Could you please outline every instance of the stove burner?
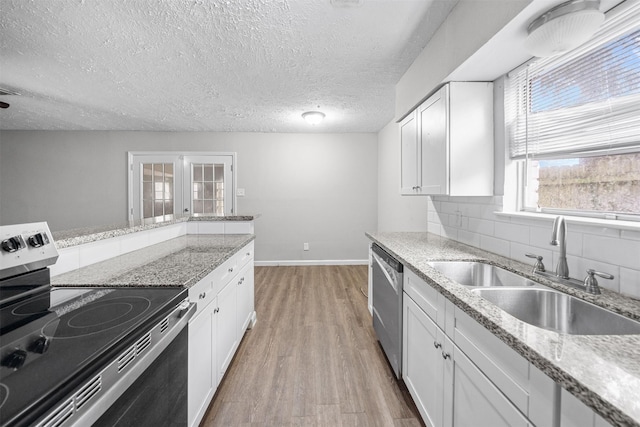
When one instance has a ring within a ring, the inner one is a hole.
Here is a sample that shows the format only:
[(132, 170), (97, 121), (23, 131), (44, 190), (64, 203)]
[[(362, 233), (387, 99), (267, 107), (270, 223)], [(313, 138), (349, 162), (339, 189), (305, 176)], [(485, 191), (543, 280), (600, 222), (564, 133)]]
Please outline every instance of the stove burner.
[(0, 408), (3, 406), (9, 396), (9, 388), (3, 384), (0, 383)]
[(127, 297), (115, 298), (107, 302), (95, 303), (90, 303), (75, 310), (77, 313), (70, 317), (63, 323), (56, 324), (50, 322), (42, 328), (42, 332), (47, 336), (57, 339), (65, 339), (91, 335), (101, 333), (117, 327), (121, 327), (125, 324), (134, 320), (141, 316), (151, 306), (151, 302), (147, 298), (131, 296)]
[(113, 303), (92, 307), (70, 318), (66, 325), (72, 328), (85, 328), (98, 327), (101, 325), (107, 324), (112, 321), (115, 321), (126, 316), (133, 311), (133, 305), (126, 302), (116, 302)]
[(41, 313), (49, 308), (49, 294), (47, 294), (36, 298), (30, 299), (23, 303), (18, 305), (12, 310), (12, 314), (22, 316), (36, 314)]

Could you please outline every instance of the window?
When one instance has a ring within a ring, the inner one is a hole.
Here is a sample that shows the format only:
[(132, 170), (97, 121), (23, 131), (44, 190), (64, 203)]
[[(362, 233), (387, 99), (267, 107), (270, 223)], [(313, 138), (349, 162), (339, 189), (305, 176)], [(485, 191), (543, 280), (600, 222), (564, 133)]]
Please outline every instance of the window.
[(129, 200), (128, 215), (130, 220), (150, 223), (173, 219), (176, 214), (199, 216), (214, 215), (220, 216), (234, 214), (235, 198), (233, 165), (235, 161), (235, 153), (217, 153), (131, 152), (129, 156)]
[(640, 220), (640, 4), (626, 2), (608, 14), (606, 22), (594, 39), (578, 49), (557, 57), (536, 60), (508, 74), (505, 87), (505, 114), (511, 157), (526, 164), (523, 194), (523, 209), (548, 211), (557, 210), (583, 215)]

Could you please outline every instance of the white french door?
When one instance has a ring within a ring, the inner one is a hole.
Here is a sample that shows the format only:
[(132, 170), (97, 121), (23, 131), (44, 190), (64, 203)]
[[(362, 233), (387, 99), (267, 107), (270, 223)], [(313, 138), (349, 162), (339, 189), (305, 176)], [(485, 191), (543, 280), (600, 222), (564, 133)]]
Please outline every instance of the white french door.
[(196, 216), (217, 215), (232, 215), (235, 211), (235, 183), (233, 167), (236, 153), (128, 152), (129, 169), (129, 184), (128, 216), (130, 221), (139, 221), (149, 223), (173, 219), (177, 215), (192, 215)]
[(217, 216), (234, 214), (234, 183), (232, 166), (234, 157), (230, 155), (190, 155), (184, 157), (184, 169), (185, 173), (183, 199), (183, 213), (198, 216), (216, 215)]

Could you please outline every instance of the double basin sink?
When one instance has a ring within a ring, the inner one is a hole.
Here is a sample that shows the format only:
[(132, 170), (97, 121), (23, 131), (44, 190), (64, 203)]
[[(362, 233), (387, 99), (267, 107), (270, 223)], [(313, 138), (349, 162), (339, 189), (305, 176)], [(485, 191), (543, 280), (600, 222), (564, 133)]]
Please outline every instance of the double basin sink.
[(471, 291), (513, 316), (524, 322), (537, 327), (561, 333), (575, 335), (619, 335), (640, 334), (640, 323), (583, 300), (545, 286), (502, 268), (480, 262), (442, 261), (428, 264), (451, 280), (461, 285), (471, 287)]

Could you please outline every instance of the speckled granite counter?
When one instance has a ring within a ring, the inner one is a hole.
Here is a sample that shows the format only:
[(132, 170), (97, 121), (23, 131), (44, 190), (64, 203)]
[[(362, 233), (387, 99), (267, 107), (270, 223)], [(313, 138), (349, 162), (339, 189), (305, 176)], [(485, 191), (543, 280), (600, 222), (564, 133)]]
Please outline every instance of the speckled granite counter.
[(519, 273), (542, 283), (636, 319), (640, 319), (640, 302), (603, 289), (603, 295), (595, 296), (530, 275), (531, 266), (428, 233), (371, 233), (366, 235), (396, 257), (407, 267), (443, 294), (455, 304), (554, 380), (614, 425), (640, 427), (640, 335), (605, 336), (560, 334), (532, 326), (513, 317), (464, 287), (453, 282), (427, 264), (431, 260), (483, 260)]
[(66, 273), (53, 277), (51, 281), (53, 286), (63, 287), (130, 286), (176, 286), (191, 287), (254, 239), (255, 235), (187, 235), (179, 237)]
[(252, 221), (260, 217), (259, 213), (258, 215), (241, 215), (219, 216), (200, 216), (190, 217), (188, 221), (192, 222), (193, 221), (229, 221), (233, 222), (242, 221)]
[(111, 238), (142, 231), (163, 227), (185, 222), (201, 221), (214, 222), (227, 221), (231, 222), (252, 221), (260, 216), (258, 215), (235, 215), (231, 216), (203, 216), (193, 217), (189, 216), (179, 217), (175, 219), (149, 224), (142, 224), (138, 222), (131, 223), (115, 224), (52, 232), (53, 237), (57, 248), (60, 249)]

